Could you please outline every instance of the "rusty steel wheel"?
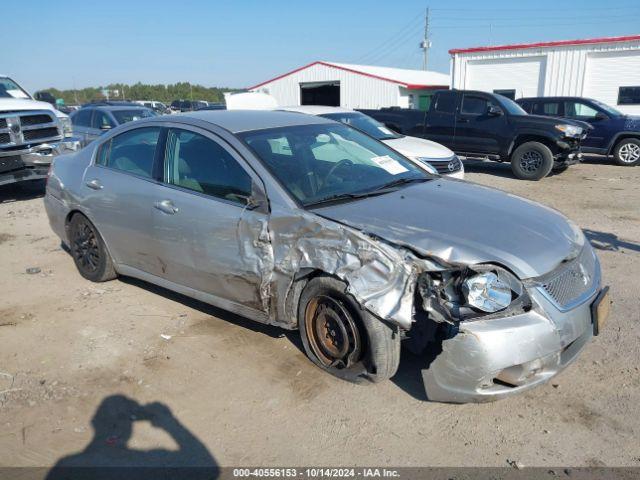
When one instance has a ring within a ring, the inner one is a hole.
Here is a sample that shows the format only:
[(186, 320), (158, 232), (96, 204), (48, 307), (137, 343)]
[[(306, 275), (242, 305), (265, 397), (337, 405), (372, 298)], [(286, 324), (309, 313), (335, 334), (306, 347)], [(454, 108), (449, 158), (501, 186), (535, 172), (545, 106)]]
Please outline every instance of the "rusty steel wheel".
[(341, 369), (348, 368), (360, 361), (362, 352), (362, 341), (360, 332), (351, 315), (341, 303), (332, 297), (321, 295), (311, 299), (306, 307), (304, 319), (309, 345), (320, 362), (326, 367)]

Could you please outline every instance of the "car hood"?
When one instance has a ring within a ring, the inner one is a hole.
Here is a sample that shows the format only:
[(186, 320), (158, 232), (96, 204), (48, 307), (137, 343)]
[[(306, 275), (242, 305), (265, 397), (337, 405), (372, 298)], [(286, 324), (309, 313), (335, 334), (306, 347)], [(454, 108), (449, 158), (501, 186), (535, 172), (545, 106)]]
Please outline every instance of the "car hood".
[(441, 178), (394, 191), (390, 193), (326, 207), (314, 209), (315, 213), (399, 245), (407, 246), (420, 255), (437, 257), (447, 262), (465, 264), (496, 263), (508, 267), (522, 279), (536, 277), (551, 271), (565, 259), (575, 256), (584, 244), (584, 234), (559, 212), (531, 201), (497, 190), (466, 182)]
[(385, 144), (407, 157), (418, 157), (436, 159), (448, 159), (454, 155), (452, 151), (446, 147), (442, 145), (432, 141), (410, 136), (404, 136), (399, 138), (383, 140)]
[(55, 111), (51, 104), (44, 102), (29, 99), (15, 98), (0, 98), (0, 111), (33, 110), (46, 110)]

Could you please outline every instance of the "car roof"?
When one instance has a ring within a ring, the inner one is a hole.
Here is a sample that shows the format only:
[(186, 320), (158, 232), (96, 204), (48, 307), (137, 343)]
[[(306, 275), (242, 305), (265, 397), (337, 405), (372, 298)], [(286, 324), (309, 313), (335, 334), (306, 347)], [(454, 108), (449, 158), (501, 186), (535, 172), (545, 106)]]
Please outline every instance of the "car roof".
[(316, 105), (305, 105), (303, 106), (289, 106), (279, 107), (279, 110), (309, 114), (310, 115), (321, 115), (335, 113), (358, 113), (353, 110), (341, 107), (326, 106)]
[(587, 97), (569, 96), (547, 96), (543, 97), (524, 97), (515, 101), (525, 101), (525, 100), (529, 101), (534, 100), (538, 101), (543, 100), (551, 100), (549, 101), (558, 100), (590, 100), (592, 99)]
[(265, 110), (200, 110), (193, 112), (187, 112), (179, 114), (154, 117), (153, 120), (158, 121), (171, 121), (177, 118), (183, 120), (190, 118), (212, 123), (233, 133), (282, 127), (316, 124), (336, 123), (331, 120), (293, 112)]

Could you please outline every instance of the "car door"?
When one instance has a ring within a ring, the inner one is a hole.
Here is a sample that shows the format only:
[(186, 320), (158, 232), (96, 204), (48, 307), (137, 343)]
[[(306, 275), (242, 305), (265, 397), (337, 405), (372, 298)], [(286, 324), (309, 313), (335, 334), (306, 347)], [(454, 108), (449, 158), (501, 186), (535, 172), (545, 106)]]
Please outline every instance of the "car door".
[(598, 109), (593, 105), (583, 101), (577, 100), (566, 100), (564, 103), (564, 116), (571, 119), (583, 121), (588, 123), (594, 128), (588, 132), (587, 136), (582, 142), (583, 146), (589, 148), (602, 148), (606, 146), (608, 138), (610, 134), (608, 127), (609, 121), (609, 117)]
[[(506, 130), (506, 117), (502, 108), (489, 97), (478, 93), (464, 93), (456, 119), (456, 128), (455, 151), (488, 154), (500, 154), (500, 134)], [(500, 110), (502, 114), (491, 113), (490, 107), (495, 107)]]
[(266, 214), (248, 207), (248, 200), (252, 195), (253, 184), (261, 182), (238, 155), (223, 140), (207, 131), (193, 127), (176, 126), (168, 129), (164, 157), (163, 183), (156, 192), (153, 217), (155, 236), (159, 244), (158, 258), (162, 271), (161, 276), (169, 281), (239, 305), (262, 311), (267, 308), (260, 295), (262, 277), (261, 268), (270, 261), (262, 255), (258, 247), (265, 240), (267, 220)]
[(130, 129), (103, 142), (97, 149), (94, 161), (85, 171), (83, 187), (83, 205), (102, 236), (115, 262), (149, 273), (158, 274), (157, 261), (152, 257), (154, 237), (152, 222), (153, 203), (156, 197), (157, 181), (154, 177), (155, 158), (161, 130), (160, 126), (151, 126)]

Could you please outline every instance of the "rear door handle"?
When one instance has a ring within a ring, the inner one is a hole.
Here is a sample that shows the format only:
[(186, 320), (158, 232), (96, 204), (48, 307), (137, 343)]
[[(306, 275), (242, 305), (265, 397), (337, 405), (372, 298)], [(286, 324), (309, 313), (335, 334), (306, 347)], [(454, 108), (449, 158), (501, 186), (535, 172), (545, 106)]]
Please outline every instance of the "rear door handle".
[(86, 186), (94, 190), (100, 190), (104, 187), (103, 186), (97, 179), (94, 179), (86, 182)]
[(457, 117), (457, 122), (460, 123), (468, 123), (469, 121), (469, 119), (463, 117), (459, 117), (458, 119)]
[(178, 208), (176, 208), (174, 204), (169, 200), (161, 200), (163, 201), (158, 201), (154, 203), (154, 207), (164, 213), (172, 215), (178, 212)]

